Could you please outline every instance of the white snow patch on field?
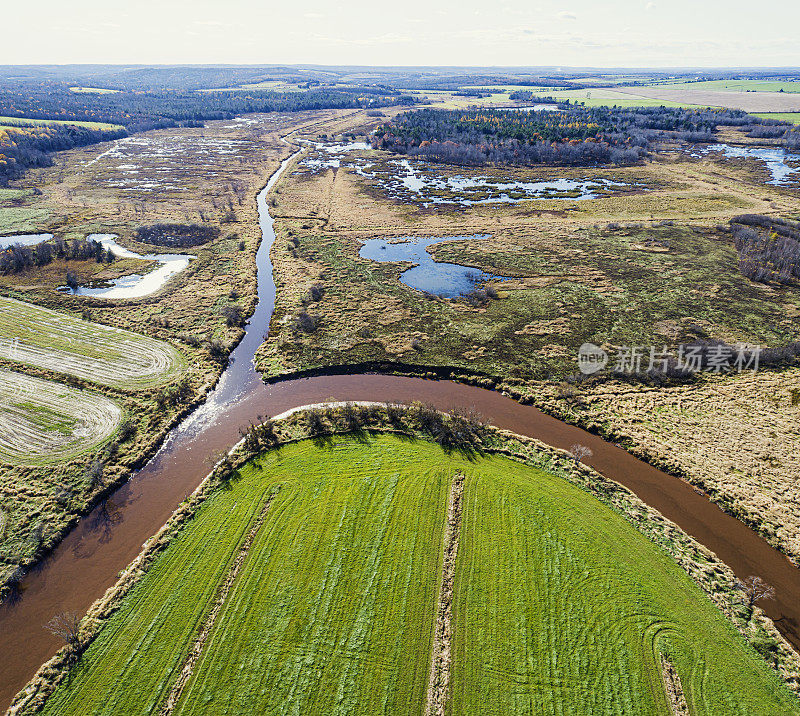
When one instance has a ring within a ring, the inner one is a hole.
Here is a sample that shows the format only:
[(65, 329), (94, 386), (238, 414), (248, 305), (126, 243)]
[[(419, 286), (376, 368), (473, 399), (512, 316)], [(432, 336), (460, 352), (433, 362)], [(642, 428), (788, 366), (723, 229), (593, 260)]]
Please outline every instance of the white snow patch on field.
[(185, 365), (184, 357), (169, 344), (128, 331), (86, 321), (40, 307), (0, 297), (0, 356), (9, 360), (76, 376), (92, 382), (119, 388), (139, 389), (164, 384), (172, 381), (183, 372)]
[(103, 396), (72, 388), (52, 381), (48, 381), (0, 369), (0, 461), (12, 464), (32, 464), (61, 462), (93, 448), (111, 436), (121, 419), (122, 411), (115, 403)]

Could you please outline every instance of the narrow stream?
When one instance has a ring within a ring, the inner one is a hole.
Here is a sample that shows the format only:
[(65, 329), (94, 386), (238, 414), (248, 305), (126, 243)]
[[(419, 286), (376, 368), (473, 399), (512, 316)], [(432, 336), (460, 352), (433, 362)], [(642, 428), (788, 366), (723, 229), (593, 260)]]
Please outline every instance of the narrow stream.
[(257, 198), (263, 240), (257, 254), (259, 303), (225, 373), (206, 403), (174, 429), (157, 455), (111, 496), (105, 510), (97, 509), (82, 519), (53, 553), (24, 579), (20, 600), (0, 607), (0, 705), (6, 706), (45, 660), (60, 647), (57, 639), (41, 627), (57, 613), (66, 611), (83, 612), (116, 581), (117, 574), (136, 556), (144, 542), (163, 525), (180, 502), (197, 486), (210, 469), (215, 453), (229, 448), (239, 440), (239, 429), (262, 416), (274, 416), (294, 407), (326, 400), (427, 401), (442, 409), (472, 405), (496, 426), (539, 439), (562, 449), (578, 441), (590, 447), (595, 455), (587, 461), (599, 471), (634, 491), (638, 496), (712, 550), (740, 576), (759, 575), (776, 588), (776, 598), (762, 605), (788, 640), (800, 650), (800, 570), (743, 523), (725, 513), (683, 481), (658, 470), (600, 438), (494, 392), (449, 381), (433, 381), (375, 374), (316, 377), (267, 385), (257, 376), (252, 359), (268, 330), (275, 294), (269, 251), (275, 236), (265, 196), (292, 160), (288, 158)]

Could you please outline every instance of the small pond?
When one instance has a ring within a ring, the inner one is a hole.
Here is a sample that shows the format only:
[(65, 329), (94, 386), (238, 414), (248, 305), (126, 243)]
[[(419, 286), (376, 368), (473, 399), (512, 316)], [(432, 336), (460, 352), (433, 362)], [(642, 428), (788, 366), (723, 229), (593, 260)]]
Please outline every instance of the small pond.
[(400, 281), (410, 287), (423, 292), (447, 298), (463, 297), (487, 281), (508, 280), (508, 277), (489, 274), (473, 267), (436, 261), (426, 249), (432, 245), (443, 242), (486, 239), (487, 235), (440, 237), (427, 238), (405, 237), (390, 242), (382, 239), (366, 240), (359, 253), (360, 257), (380, 262), (409, 262), (416, 265), (400, 273)]
[(41, 234), (23, 234), (1, 237), (0, 238), (0, 249), (4, 249), (14, 245), (27, 246), (31, 246), (36, 245), (44, 241), (52, 239), (54, 235), (47, 233)]

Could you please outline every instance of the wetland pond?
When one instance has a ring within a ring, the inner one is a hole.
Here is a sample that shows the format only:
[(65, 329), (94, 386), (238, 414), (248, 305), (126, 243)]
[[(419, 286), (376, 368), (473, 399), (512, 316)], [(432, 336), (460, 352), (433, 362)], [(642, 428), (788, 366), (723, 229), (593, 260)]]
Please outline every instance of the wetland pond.
[[(104, 248), (110, 250), (117, 258), (131, 258), (159, 263), (155, 269), (144, 274), (131, 274), (107, 281), (100, 286), (80, 286), (73, 288), (66, 286), (59, 287), (59, 291), (74, 295), (116, 299), (138, 298), (149, 295), (157, 291), (173, 276), (187, 268), (194, 256), (183, 254), (148, 254), (142, 255), (125, 248), (116, 243), (117, 234), (90, 234), (86, 240), (99, 242)], [(0, 237), (0, 250), (14, 246), (33, 246), (53, 239), (53, 233), (24, 234)]]
[(790, 179), (791, 175), (800, 172), (800, 154), (793, 154), (780, 147), (768, 147), (734, 146), (726, 144), (713, 144), (703, 150), (703, 154), (710, 152), (721, 152), (723, 157), (727, 159), (745, 158), (763, 162), (773, 178), (766, 183), (773, 185), (782, 186), (793, 184), (797, 179)]
[(381, 163), (362, 156), (354, 156), (350, 152), (370, 150), (370, 144), (362, 142), (329, 144), (317, 142), (304, 142), (313, 148), (299, 163), (300, 168), (313, 174), (328, 169), (346, 168), (361, 177), (374, 181), (379, 189), (392, 199), (408, 203), (414, 203), (426, 208), (437, 205), (468, 206), (487, 204), (510, 204), (537, 199), (576, 200), (590, 200), (640, 187), (629, 183), (603, 178), (556, 178), (537, 181), (513, 181), (484, 175), (472, 176), (462, 175), (444, 176), (439, 167), (414, 159), (389, 160)]
[(365, 241), (359, 253), (359, 257), (381, 262), (412, 262), (414, 266), (402, 272), (399, 278), (403, 284), (423, 292), (446, 298), (453, 298), (467, 295), (479, 285), (489, 281), (506, 280), (510, 277), (488, 274), (476, 268), (457, 264), (439, 262), (426, 250), (432, 245), (443, 242), (485, 239), (488, 235), (440, 237), (427, 238), (405, 237), (390, 241), (375, 239)]
[(73, 295), (115, 299), (126, 299), (143, 297), (156, 292), (173, 276), (187, 268), (194, 256), (185, 254), (148, 254), (142, 255), (125, 248), (116, 243), (117, 236), (113, 234), (91, 234), (87, 239), (97, 241), (119, 258), (132, 258), (159, 263), (158, 267), (146, 274), (131, 274), (105, 282), (103, 286), (96, 287), (80, 286), (73, 289), (66, 286), (59, 287), (60, 291), (69, 292)]

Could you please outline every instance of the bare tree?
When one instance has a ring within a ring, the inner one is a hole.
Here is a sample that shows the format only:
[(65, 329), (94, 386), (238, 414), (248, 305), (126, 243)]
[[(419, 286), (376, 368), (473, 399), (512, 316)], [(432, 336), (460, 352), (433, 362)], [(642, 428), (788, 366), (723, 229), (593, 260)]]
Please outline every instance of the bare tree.
[(584, 459), (593, 456), (593, 451), (589, 447), (579, 443), (575, 443), (569, 448), (569, 452), (576, 464), (581, 463)]
[(73, 612), (63, 612), (54, 616), (44, 627), (47, 630), (64, 641), (64, 642), (71, 650), (76, 650), (80, 643), (80, 638), (79, 636), (81, 619), (79, 615)]
[(736, 587), (743, 592), (749, 607), (753, 607), (756, 601), (763, 599), (773, 599), (775, 595), (775, 589), (761, 578), (757, 576), (750, 576), (745, 579), (737, 581)]

